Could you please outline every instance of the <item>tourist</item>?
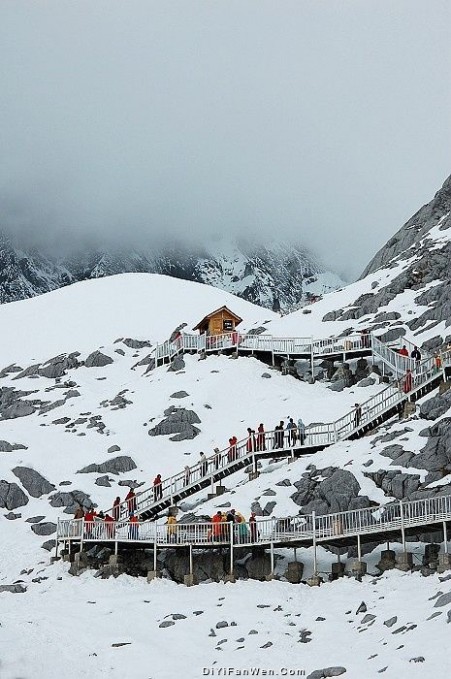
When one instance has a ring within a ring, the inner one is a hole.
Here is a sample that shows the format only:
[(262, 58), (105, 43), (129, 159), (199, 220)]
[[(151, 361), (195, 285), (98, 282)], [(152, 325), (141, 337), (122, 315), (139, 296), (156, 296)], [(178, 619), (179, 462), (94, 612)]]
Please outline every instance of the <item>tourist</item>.
[(113, 517), (115, 521), (119, 521), (120, 516), (120, 512), (121, 506), (120, 508), (121, 502), (119, 495), (115, 500), (113, 504)]
[(298, 425), (297, 423), (298, 431), (298, 436), (300, 444), (302, 447), (304, 445), (306, 436), (306, 428), (302, 418), (298, 418)]
[(360, 424), (362, 416), (362, 407), (357, 402), (354, 407), (354, 428), (358, 428)]
[(213, 540), (217, 541), (221, 540), (222, 532), (222, 515), (219, 509), (212, 518), (212, 522), (213, 526), (212, 528), (213, 532), (212, 531)]
[(413, 358), (418, 364), (421, 360), (421, 354), (417, 346), (416, 345), (411, 353), (411, 358)]
[(133, 489), (131, 487), (125, 499), (126, 504), (129, 515), (136, 511), (137, 507), (137, 503), (136, 496)]
[(401, 355), (407, 357), (409, 356), (409, 353), (407, 348), (406, 345), (402, 345), (404, 346), (399, 350), (399, 355)]
[(184, 485), (185, 487), (189, 485), (190, 483), (191, 470), (189, 466), (190, 465), (185, 465), (184, 470)]
[(265, 451), (266, 449), (266, 443), (265, 432), (263, 423), (260, 423), (258, 427), (257, 446), (257, 450), (260, 451)]
[(252, 512), (249, 519), (250, 534), (250, 538), (253, 543), (257, 542), (257, 529), (256, 516), (255, 512)]
[(104, 518), (105, 524), (105, 532), (107, 539), (112, 539), (114, 538), (115, 530), (115, 522), (114, 518), (107, 513)]
[(139, 534), (138, 517), (133, 513), (132, 513), (129, 519), (129, 540), (138, 540), (139, 536)]
[(215, 470), (218, 470), (220, 468), (221, 464), (221, 453), (218, 447), (215, 447), (214, 450), (214, 464)]
[(295, 423), (294, 422), (293, 418), (289, 418), (289, 421), (286, 428), (288, 432), (288, 439), (290, 447), (292, 447), (295, 445), (297, 437), (297, 428)]
[(171, 515), (169, 515), (167, 521), (167, 527), (168, 525), (167, 531), (168, 541), (174, 542), (176, 539), (177, 526), (176, 517)]
[(204, 452), (200, 452), (200, 472), (202, 477), (206, 476), (208, 471), (208, 462)]
[(154, 502), (156, 502), (162, 499), (163, 492), (162, 491), (162, 483), (161, 474), (157, 474), (153, 482), (154, 494)]
[(249, 427), (248, 426), (247, 431), (248, 435), (246, 445), (246, 452), (251, 453), (249, 452), (254, 452), (256, 449), (255, 432)]
[(407, 394), (412, 390), (413, 382), (413, 376), (410, 370), (411, 369), (408, 369), (404, 378), (402, 387), (405, 394)]

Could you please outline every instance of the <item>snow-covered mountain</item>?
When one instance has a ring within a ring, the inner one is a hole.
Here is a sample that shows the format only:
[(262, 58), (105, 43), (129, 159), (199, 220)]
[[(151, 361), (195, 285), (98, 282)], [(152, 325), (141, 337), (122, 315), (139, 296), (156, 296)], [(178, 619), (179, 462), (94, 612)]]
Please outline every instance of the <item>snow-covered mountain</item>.
[[(332, 389), (326, 374), (314, 384), (283, 374), (253, 357), (185, 355), (182, 364), (149, 370), (149, 353), (183, 323), (190, 329), (207, 313), (225, 304), (243, 318), (242, 330), (264, 329), (273, 336), (327, 337), (369, 327), (387, 338), (401, 335), (418, 344), (436, 345), (446, 337), (451, 316), (446, 310), (449, 279), (449, 179), (440, 193), (401, 230), (398, 242), (384, 248), (359, 281), (285, 317), (210, 286), (156, 274), (126, 274), (78, 282), (38, 297), (0, 306), (0, 538), (0, 677), (52, 679), (64, 671), (66, 678), (93, 677), (160, 679), (236, 676), (245, 669), (259, 677), (265, 668), (280, 676), (305, 676), (316, 679), (333, 676), (398, 679), (447, 672), (451, 665), (446, 649), (449, 635), (451, 579), (436, 572), (437, 545), (443, 553), (441, 527), (409, 537), (407, 548), (413, 555), (414, 571), (382, 570), (377, 566), (386, 542), (363, 545), (369, 575), (328, 582), (328, 574), (339, 555), (334, 545), (318, 547), (318, 569), (325, 581), (319, 588), (290, 584), (285, 577), (287, 563), (294, 559), (293, 550), (275, 549), (275, 581), (263, 582), (253, 578), (251, 567), (259, 557), (250, 552), (237, 559), (238, 582), (222, 583), (222, 568), (194, 553), (194, 562), (203, 583), (190, 589), (180, 584), (180, 570), (170, 553), (158, 555), (164, 578), (147, 583), (136, 563), (133, 571), (104, 581), (101, 568), (73, 577), (66, 562), (49, 563), (57, 518), (71, 516), (77, 501), (107, 509), (118, 494), (122, 499), (129, 487), (148, 487), (157, 472), (166, 477), (199, 460), (199, 452), (225, 446), (231, 435), (244, 436), (248, 427), (263, 422), (268, 430), (283, 418), (302, 416), (305, 423), (332, 421), (385, 387), (368, 361), (348, 363), (356, 378), (339, 392)], [(451, 399), (445, 387), (418, 401), (416, 409), (401, 422), (396, 417), (356, 441), (342, 441), (298, 460), (261, 460), (260, 476), (252, 481), (243, 470), (225, 478), (226, 493), (211, 499), (205, 489), (182, 502), (181, 515), (210, 516), (220, 508), (235, 507), (247, 517), (252, 509), (260, 520), (316, 511), (321, 513), (396, 501), (433, 498), (451, 494)], [(196, 426), (192, 437), (176, 440), (168, 434), (149, 435), (174, 412), (189, 413)], [(313, 548), (297, 548), (297, 559), (304, 564), (304, 579), (313, 574)], [(352, 545), (339, 556), (347, 569), (356, 552)], [(400, 537), (393, 535), (389, 548), (401, 552)]]
[(11, 240), (3, 234), (0, 238), (0, 302), (4, 303), (32, 297), (78, 281), (124, 273), (158, 273), (188, 280), (209, 284), (267, 308), (287, 312), (297, 308), (315, 296), (322, 295), (343, 285), (343, 281), (335, 274), (324, 269), (314, 256), (296, 244), (283, 242), (257, 245), (251, 242), (222, 238), (197, 246), (183, 245), (179, 243), (151, 248), (134, 249), (129, 247), (89, 248), (73, 251), (57, 257), (37, 248), (27, 249), (14, 246)]
[(379, 334), (383, 340), (388, 341), (405, 336), (420, 346), (432, 350), (451, 340), (451, 219), (451, 177), (449, 177), (432, 200), (418, 211), (376, 255), (366, 268), (360, 280), (332, 293), (305, 309), (296, 312), (271, 324), (271, 331), (275, 334), (293, 334), (296, 328), (304, 326), (306, 335), (318, 336), (356, 332), (369, 328)]

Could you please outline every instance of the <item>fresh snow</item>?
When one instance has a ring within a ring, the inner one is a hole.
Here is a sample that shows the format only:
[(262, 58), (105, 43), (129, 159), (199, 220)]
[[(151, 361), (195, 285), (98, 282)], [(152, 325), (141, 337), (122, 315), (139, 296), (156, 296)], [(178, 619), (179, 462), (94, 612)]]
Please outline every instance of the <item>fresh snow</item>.
[[(305, 670), (306, 674), (327, 666), (344, 666), (350, 679), (385, 677), (396, 679), (442, 673), (447, 669), (448, 606), (434, 608), (436, 592), (450, 593), (450, 582), (409, 573), (390, 572), (376, 579), (368, 574), (361, 583), (348, 578), (313, 589), (280, 581), (268, 582), (206, 583), (190, 589), (164, 579), (147, 584), (144, 578), (96, 579), (92, 570), (76, 578), (68, 575), (68, 564), (49, 565), (49, 554), (39, 546), (48, 538), (34, 535), (25, 519), (39, 515), (54, 523), (63, 511), (50, 506), (47, 494), (14, 510), (22, 518), (6, 520), (7, 509), (1, 512), (0, 586), (21, 580), (28, 590), (23, 594), (0, 593), (0, 679), (39, 679), (97, 677), (152, 679), (197, 679), (223, 667), (272, 669)], [(31, 466), (62, 491), (84, 490), (100, 508), (108, 509), (117, 493), (123, 498), (128, 488), (117, 484), (124, 478), (150, 484), (157, 471), (167, 476), (197, 461), (200, 449), (210, 454), (215, 446), (224, 447), (230, 435), (244, 436), (247, 427), (263, 422), (269, 430), (281, 419), (302, 417), (305, 423), (334, 420), (381, 389), (383, 385), (332, 392), (322, 383), (306, 384), (269, 368), (255, 358), (211, 356), (200, 362), (196, 356), (185, 356), (185, 369), (175, 374), (163, 366), (144, 376), (146, 366), (135, 366), (151, 349), (129, 349), (119, 338), (148, 339), (152, 344), (165, 340), (176, 326), (185, 321), (190, 328), (206, 314), (225, 303), (244, 318), (243, 328), (265, 324), (274, 335), (325, 336), (344, 327), (319, 321), (330, 302), (326, 299), (311, 307), (312, 314), (296, 313), (283, 318), (206, 286), (159, 276), (133, 274), (85, 282), (37, 298), (0, 307), (5, 332), (2, 336), (2, 367), (15, 361), (25, 368), (32, 362), (44, 361), (61, 352), (81, 351), (80, 360), (99, 348), (114, 361), (103, 368), (70, 369), (59, 385), (45, 377), (14, 379), (14, 372), (2, 380), (2, 386), (34, 392), (26, 398), (56, 402), (65, 393), (64, 381), (72, 380), (80, 394), (48, 413), (1, 421), (0, 439), (27, 445), (27, 449), (0, 454), (0, 478), (21, 485), (11, 470), (16, 466)], [(320, 470), (332, 465), (351, 471), (361, 486), (360, 493), (377, 502), (391, 501), (364, 473), (380, 469), (401, 469), (380, 453), (389, 444), (377, 440), (382, 434), (403, 429), (404, 423), (394, 422), (357, 441), (346, 441), (296, 461), (263, 462), (261, 477), (249, 482), (243, 471), (226, 478), (227, 493), (208, 502), (206, 491), (187, 499), (182, 508), (207, 516), (227, 501), (248, 517), (252, 502), (277, 501), (271, 517), (295, 515), (300, 509), (291, 498), (295, 487), (275, 485), (286, 478), (293, 485), (312, 463)], [(161, 421), (170, 404), (194, 410), (201, 419), (199, 436), (190, 441), (174, 442), (167, 437), (149, 437), (147, 431)], [(77, 474), (78, 470), (90, 463), (100, 463), (118, 455), (130, 455), (138, 468), (120, 475), (109, 474), (111, 489), (94, 485), (99, 473)], [(408, 424), (412, 431), (401, 434), (404, 448), (418, 453), (426, 440), (419, 435), (426, 422), (413, 419)], [(67, 415), (72, 422), (87, 412), (101, 416), (106, 426), (104, 435), (82, 423), (69, 427), (52, 422)], [(119, 411), (100, 404), (121, 392), (131, 403)], [(312, 548), (297, 550), (297, 558), (305, 564), (304, 578), (312, 574)], [(319, 570), (325, 574), (337, 557), (319, 547)], [(277, 550), (276, 569), (281, 576), (293, 550)], [(360, 281), (352, 293), (345, 290), (334, 295), (353, 300), (372, 283)], [(372, 575), (383, 545), (365, 557)], [(363, 624), (364, 614), (355, 614), (362, 600), (375, 620)], [(424, 551), (424, 543), (410, 543), (417, 564)], [(187, 616), (164, 629), (158, 626), (176, 613)], [(312, 641), (300, 644), (301, 632), (310, 631)], [(184, 389), (189, 395), (183, 399), (171, 398), (171, 394)], [(391, 629), (382, 623), (395, 615), (399, 619)], [(408, 294), (403, 300), (404, 314), (412, 300)], [(120, 445), (120, 452), (107, 454), (111, 445)], [(228, 621), (227, 628), (216, 629), (216, 622)], [(263, 494), (268, 488), (276, 490), (276, 497)], [(423, 481), (426, 472), (415, 470)]]

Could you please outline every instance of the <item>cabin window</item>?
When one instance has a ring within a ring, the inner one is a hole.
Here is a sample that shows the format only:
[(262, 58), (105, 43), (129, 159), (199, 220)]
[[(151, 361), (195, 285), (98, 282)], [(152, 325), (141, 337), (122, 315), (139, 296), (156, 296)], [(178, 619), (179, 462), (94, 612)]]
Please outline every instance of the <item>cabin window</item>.
[(223, 330), (226, 331), (232, 331), (233, 329), (233, 321), (229, 319), (224, 319), (223, 322)]

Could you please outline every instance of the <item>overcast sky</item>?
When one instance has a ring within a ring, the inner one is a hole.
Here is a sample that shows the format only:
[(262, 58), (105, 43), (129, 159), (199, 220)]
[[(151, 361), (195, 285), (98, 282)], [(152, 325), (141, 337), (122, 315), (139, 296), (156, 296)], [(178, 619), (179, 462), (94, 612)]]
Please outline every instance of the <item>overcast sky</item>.
[(451, 171), (451, 3), (447, 0), (179, 0), (0, 0), (0, 205), (2, 225), (18, 230), (25, 227), (45, 234), (124, 233), (144, 238), (159, 233), (202, 237), (221, 232), (258, 234), (258, 238), (296, 239), (318, 252), (327, 265), (350, 279), (357, 276), (377, 249), (423, 204), (429, 201)]

